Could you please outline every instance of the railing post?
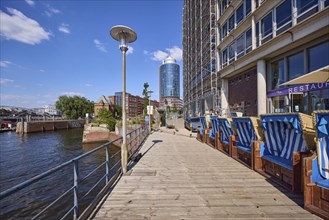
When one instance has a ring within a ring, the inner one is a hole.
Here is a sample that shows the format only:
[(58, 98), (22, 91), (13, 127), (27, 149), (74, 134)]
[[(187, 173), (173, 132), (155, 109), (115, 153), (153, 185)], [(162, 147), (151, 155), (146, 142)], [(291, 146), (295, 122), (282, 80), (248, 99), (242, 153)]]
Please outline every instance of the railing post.
[(75, 220), (77, 219), (79, 215), (78, 210), (78, 175), (79, 177), (78, 172), (78, 160), (74, 160), (74, 208), (73, 219)]
[(109, 164), (109, 145), (106, 145), (106, 185), (108, 183), (109, 179), (109, 169), (110, 171)]

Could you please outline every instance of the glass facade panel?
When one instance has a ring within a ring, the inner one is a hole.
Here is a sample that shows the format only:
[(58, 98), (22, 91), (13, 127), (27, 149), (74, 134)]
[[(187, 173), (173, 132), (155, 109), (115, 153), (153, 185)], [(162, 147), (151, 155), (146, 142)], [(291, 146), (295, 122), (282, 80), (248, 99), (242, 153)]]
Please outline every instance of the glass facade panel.
[(281, 28), (281, 27), (290, 22), (291, 22), (292, 18), (292, 1), (290, 0), (285, 0), (281, 5), (276, 8), (276, 21), (277, 29)]
[(223, 25), (222, 30), (222, 38), (226, 37), (227, 35), (227, 23), (226, 21)]
[(236, 23), (238, 24), (243, 20), (244, 16), (244, 11), (243, 13), (244, 9), (244, 4), (242, 4), (236, 11)]
[(229, 47), (229, 63), (233, 62), (235, 59), (235, 43), (232, 43)]
[(229, 24), (229, 32), (230, 32), (234, 29), (235, 25), (235, 15), (233, 14), (229, 19), (228, 26)]
[(236, 48), (237, 46), (237, 52), (238, 56), (241, 54), (243, 54), (245, 46), (244, 48), (244, 35), (243, 35), (237, 39)]
[(322, 67), (329, 65), (329, 41), (326, 42), (321, 44), (314, 47), (308, 49), (308, 71), (311, 72), (316, 70)]
[(228, 57), (227, 56), (227, 49), (225, 49), (222, 53), (222, 64), (224, 68), (227, 64)]
[(248, 31), (247, 29), (246, 36), (246, 53), (249, 53), (247, 52), (251, 51), (252, 47), (252, 36), (251, 29), (249, 29)]
[(245, 0), (245, 15), (248, 16), (246, 15), (250, 14), (251, 10), (251, 0)]
[(178, 97), (180, 96), (179, 85), (179, 65), (175, 63), (165, 63), (160, 66), (160, 98), (173, 96), (174, 97)]
[(276, 61), (271, 64), (271, 75), (270, 79), (272, 79), (272, 83), (271, 88), (273, 90), (281, 88), (280, 84), (284, 83), (285, 81), (284, 64), (284, 60), (282, 59), (277, 61)]
[(304, 73), (304, 53), (302, 52), (299, 53), (288, 57), (288, 80), (291, 80), (303, 75)]
[(324, 7), (325, 7), (329, 6), (329, 0), (325, 0), (324, 3)]
[(299, 15), (314, 7), (318, 4), (318, 0), (296, 0), (297, 11), (298, 15)]
[(263, 18), (261, 23), (262, 37), (264, 38), (271, 34), (272, 34), (272, 12), (267, 15), (267, 16)]

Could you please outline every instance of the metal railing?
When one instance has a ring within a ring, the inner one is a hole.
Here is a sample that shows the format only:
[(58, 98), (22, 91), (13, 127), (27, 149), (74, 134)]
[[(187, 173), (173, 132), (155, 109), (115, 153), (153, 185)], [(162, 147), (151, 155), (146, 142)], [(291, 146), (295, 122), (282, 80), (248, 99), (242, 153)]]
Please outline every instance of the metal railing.
[[(49, 219), (55, 217), (47, 217), (51, 209), (55, 207), (55, 205), (66, 200), (69, 195), (73, 195), (73, 203), (71, 207), (63, 207), (69, 209), (59, 219), (68, 219), (71, 215), (75, 219), (84, 219), (89, 216), (98, 203), (109, 189), (122, 173), (121, 168), (121, 156), (110, 168), (110, 162), (113, 162), (114, 158), (119, 157), (121, 150), (110, 156), (110, 152), (109, 149), (111, 144), (120, 142), (122, 144), (122, 137), (120, 137), (83, 154), (44, 172), (34, 177), (0, 193), (0, 203), (6, 198), (12, 196), (18, 192), (23, 190), (32, 185), (35, 185), (41, 181), (52, 176), (61, 171), (63, 172), (63, 169), (70, 168), (74, 178), (65, 178), (70, 182), (69, 187), (49, 204), (39, 208), (38, 213), (26, 217), (34, 219), (45, 218)], [(134, 154), (138, 151), (141, 145), (149, 133), (147, 126), (143, 126), (132, 131), (127, 134), (128, 162)], [(79, 170), (79, 163), (82, 159), (87, 158), (96, 153), (101, 153), (102, 155), (105, 148), (105, 160), (100, 162), (97, 166), (83, 176), (82, 177), (83, 170)], [(91, 179), (96, 182), (88, 189), (83, 190), (87, 192), (81, 192), (81, 184)], [(105, 165), (105, 173), (95, 180), (94, 174), (103, 168), (103, 170)], [(80, 202), (89, 197), (90, 202), (89, 202), (81, 207)], [(104, 186), (100, 188), (99, 185), (103, 182)], [(59, 183), (54, 182), (54, 187)], [(11, 204), (16, 206), (18, 204)]]

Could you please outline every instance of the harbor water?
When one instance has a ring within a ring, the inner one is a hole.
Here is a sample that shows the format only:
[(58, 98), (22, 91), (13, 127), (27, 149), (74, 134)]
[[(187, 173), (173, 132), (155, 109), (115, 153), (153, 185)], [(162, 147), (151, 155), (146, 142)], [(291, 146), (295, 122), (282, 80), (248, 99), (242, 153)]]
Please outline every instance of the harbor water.
[[(51, 131), (52, 132), (34, 133), (20, 135), (13, 132), (8, 132), (0, 133), (0, 191), (2, 192), (37, 175), (91, 150), (101, 144), (82, 144), (82, 139), (83, 129), (77, 128), (78, 129)], [(0, 219), (29, 219), (39, 212), (45, 207), (73, 185), (73, 168), (71, 166), (56, 173), (0, 201)], [(105, 157), (105, 150), (101, 150), (84, 159), (79, 162), (79, 175), (83, 176), (92, 170), (104, 161)], [(73, 196), (71, 192), (58, 207), (55, 206), (51, 213), (47, 213), (47, 219), (59, 219), (73, 204)], [(93, 183), (87, 183), (79, 188), (79, 192), (82, 196)], [(110, 147), (110, 154), (114, 155), (120, 149), (114, 145)], [(94, 178), (104, 175), (105, 168), (97, 170)], [(120, 153), (109, 163), (113, 165), (120, 159)], [(92, 198), (86, 198), (81, 203), (81, 207), (85, 206)], [(72, 216), (67, 219), (72, 219)]]

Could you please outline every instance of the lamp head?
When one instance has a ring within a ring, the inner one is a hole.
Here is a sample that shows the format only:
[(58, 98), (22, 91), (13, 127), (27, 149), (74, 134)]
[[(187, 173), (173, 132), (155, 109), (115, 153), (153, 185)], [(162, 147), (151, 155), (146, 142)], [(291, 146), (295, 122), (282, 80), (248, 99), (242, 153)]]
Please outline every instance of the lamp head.
[(110, 34), (112, 37), (114, 39), (119, 42), (120, 42), (120, 49), (126, 51), (128, 50), (128, 45), (126, 44), (136, 41), (137, 37), (137, 34), (130, 28), (126, 26), (118, 25), (113, 27), (110, 30)]

